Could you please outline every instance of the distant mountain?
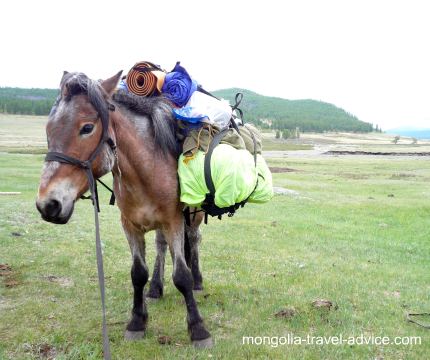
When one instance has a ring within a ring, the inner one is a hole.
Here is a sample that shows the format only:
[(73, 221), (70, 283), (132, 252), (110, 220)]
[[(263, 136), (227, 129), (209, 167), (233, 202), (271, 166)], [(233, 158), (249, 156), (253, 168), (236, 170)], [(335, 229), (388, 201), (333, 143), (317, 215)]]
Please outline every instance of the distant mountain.
[(386, 133), (398, 135), (402, 136), (406, 136), (413, 137), (417, 139), (430, 139), (430, 128), (424, 129), (426, 128), (415, 128), (403, 127), (401, 128), (397, 128), (391, 129), (386, 131)]
[[(231, 88), (212, 92), (214, 95), (227, 99), (233, 104), (236, 93), (241, 92), (244, 96), (240, 107), (244, 113), (244, 119), (261, 127), (277, 129), (293, 129), (297, 127), (302, 131), (312, 131), (316, 132), (331, 131), (362, 132), (372, 132), (372, 124), (361, 121), (353, 115), (340, 108), (328, 103), (312, 100), (290, 100), (274, 97), (263, 96), (245, 89)], [(58, 93), (58, 89), (32, 89), (10, 88), (0, 88), (0, 113), (40, 115), (48, 115)]]
[(355, 116), (336, 106), (328, 103), (312, 100), (290, 100), (274, 97), (263, 96), (249, 90), (234, 88), (213, 91), (214, 95), (227, 99), (234, 105), (235, 94), (239, 92), (243, 93), (243, 101), (239, 107), (243, 110), (245, 121), (249, 121), (263, 127), (271, 127), (277, 129), (292, 129), (299, 127), (301, 131), (313, 131), (317, 132), (330, 131), (365, 132), (369, 132), (373, 130), (372, 124), (361, 121)]

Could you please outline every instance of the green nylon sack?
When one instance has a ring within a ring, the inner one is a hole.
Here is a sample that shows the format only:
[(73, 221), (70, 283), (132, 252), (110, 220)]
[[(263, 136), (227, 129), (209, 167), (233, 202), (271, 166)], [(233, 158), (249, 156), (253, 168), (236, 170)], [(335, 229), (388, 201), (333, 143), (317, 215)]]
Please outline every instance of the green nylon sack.
[(270, 170), (266, 163), (266, 162), (262, 156), (258, 154), (257, 157), (257, 166), (256, 166), (258, 177), (258, 183), (256, 188), (254, 192), (250, 196), (248, 201), (252, 203), (265, 203), (272, 199), (273, 195), (273, 190), (272, 175)]
[[(221, 208), (229, 207), (245, 200), (249, 197), (249, 202), (262, 203), (267, 202), (273, 197), (272, 180), (270, 171), (266, 163), (261, 155), (257, 155), (257, 166), (255, 166), (254, 160), (254, 156), (246, 150), (239, 150), (227, 144), (219, 144), (213, 151), (211, 159), (211, 175), (216, 190), (215, 195), (215, 205)], [(194, 207), (200, 207), (206, 196), (209, 191), (206, 185), (204, 174), (204, 165), (205, 153), (199, 149), (192, 157), (187, 157), (181, 154), (178, 164), (178, 171), (181, 191), (180, 200), (187, 205)]]

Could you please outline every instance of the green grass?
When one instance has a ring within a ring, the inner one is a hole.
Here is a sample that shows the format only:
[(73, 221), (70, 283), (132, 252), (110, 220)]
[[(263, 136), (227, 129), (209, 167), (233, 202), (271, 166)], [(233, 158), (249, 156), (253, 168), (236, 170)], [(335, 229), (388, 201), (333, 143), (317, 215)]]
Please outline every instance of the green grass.
[[(185, 309), (181, 296), (171, 282), (171, 260), (167, 260), (165, 298), (149, 305), (148, 333), (142, 341), (132, 343), (123, 341), (123, 332), (130, 313), (132, 298), (129, 249), (120, 226), (118, 209), (107, 206), (108, 194), (102, 189), (101, 233), (104, 245), (109, 332), (114, 359), (208, 359), (272, 358), (277, 359), (426, 359), (430, 351), (429, 331), (407, 322), (404, 315), (408, 311), (430, 311), (429, 223), (430, 165), (426, 160), (326, 158), (270, 159), (270, 166), (294, 168), (299, 171), (274, 174), (274, 184), (298, 191), (298, 196), (276, 196), (271, 203), (264, 205), (248, 205), (233, 217), (220, 221), (212, 218), (208, 226), (203, 226), (201, 252), (205, 291), (198, 298), (200, 310), (216, 342), (214, 349), (201, 351), (191, 347), (186, 330)], [(95, 259), (92, 207), (88, 201), (79, 201), (69, 224), (63, 226), (49, 224), (41, 220), (34, 206), (43, 155), (0, 153), (0, 191), (21, 191), (21, 196), (0, 196), (0, 264), (10, 264), (13, 273), (8, 277), (0, 277), (0, 359), (23, 359), (40, 358), (40, 348), (49, 346), (55, 349), (58, 359), (98, 359), (101, 355), (101, 315)], [(420, 336), (423, 344), (412, 346), (391, 345), (319, 346), (292, 345), (279, 347), (242, 345), (242, 336), (284, 336), (288, 333), (300, 336), (357, 336), (361, 334), (379, 336)], [(311, 302), (320, 297), (337, 304), (337, 310), (323, 311), (312, 308)], [(153, 234), (147, 237), (147, 260), (151, 268), (154, 261)], [(273, 316), (280, 310), (295, 307), (296, 315), (288, 319)], [(172, 338), (172, 345), (160, 345), (156, 339), (163, 334)], [(48, 274), (69, 280), (66, 285), (48, 280)], [(11, 280), (15, 286), (6, 287)]]
[(35, 154), (33, 155), (42, 154), (46, 154), (47, 152), (47, 148), (41, 146), (37, 147), (33, 146), (23, 147), (10, 147), (0, 146), (0, 152), (8, 153), (13, 154)]

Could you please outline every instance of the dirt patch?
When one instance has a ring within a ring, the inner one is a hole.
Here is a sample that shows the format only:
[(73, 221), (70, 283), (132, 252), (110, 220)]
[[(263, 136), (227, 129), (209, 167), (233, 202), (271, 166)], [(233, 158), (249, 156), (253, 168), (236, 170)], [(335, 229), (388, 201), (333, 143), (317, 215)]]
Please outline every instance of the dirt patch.
[(296, 309), (292, 307), (293, 308), (289, 308), (283, 309), (274, 314), (275, 317), (280, 318), (290, 319), (294, 317), (297, 313)]
[(376, 152), (358, 151), (354, 151), (334, 150), (333, 150), (323, 153), (323, 155), (361, 155), (382, 156), (430, 156), (430, 152)]
[(17, 280), (12, 279), (14, 278), (9, 277), (4, 281), (5, 287), (10, 288), (18, 286), (21, 283)]
[(21, 283), (17, 277), (17, 274), (13, 271), (11, 266), (7, 264), (0, 264), (0, 275), (3, 279), (4, 286), (7, 288), (17, 287)]
[(158, 337), (158, 340), (157, 338), (159, 344), (164, 345), (170, 345), (172, 343), (172, 339), (168, 336), (164, 335), (162, 335)]
[(12, 274), (12, 267), (7, 264), (0, 264), (0, 276), (8, 276)]
[(338, 306), (331, 301), (330, 300), (322, 299), (318, 299), (312, 302), (312, 306), (317, 309), (323, 309), (330, 310), (332, 309), (337, 310), (338, 308)]
[(281, 173), (294, 172), (298, 171), (298, 170), (290, 168), (274, 167), (269, 167), (270, 171), (273, 173)]
[(400, 298), (401, 293), (399, 292), (401, 291), (396, 290), (394, 291), (385, 291), (383, 292), (386, 297)]
[(415, 174), (401, 173), (394, 173), (396, 174), (392, 174), (392, 177), (391, 175), (390, 179), (399, 180), (409, 178), (413, 178), (417, 176)]
[(338, 175), (344, 178), (356, 180), (364, 180), (369, 178), (369, 175), (356, 173), (341, 173)]
[(23, 345), (24, 349), (24, 351), (39, 359), (41, 359), (54, 360), (57, 356), (58, 352), (56, 348), (52, 345), (46, 343), (36, 344), (29, 344), (27, 343)]
[(63, 287), (70, 287), (74, 286), (74, 282), (72, 279), (65, 277), (61, 277), (53, 275), (46, 275), (48, 276), (43, 276), (42, 278), (50, 282), (56, 283)]

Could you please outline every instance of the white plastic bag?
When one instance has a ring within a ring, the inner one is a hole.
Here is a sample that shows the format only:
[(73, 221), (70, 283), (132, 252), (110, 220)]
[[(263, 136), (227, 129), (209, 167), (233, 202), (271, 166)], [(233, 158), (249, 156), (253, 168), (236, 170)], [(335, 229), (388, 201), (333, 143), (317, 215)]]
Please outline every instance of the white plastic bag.
[(228, 126), (230, 119), (232, 115), (232, 110), (227, 100), (219, 100), (203, 93), (198, 91), (195, 91), (190, 98), (188, 102), (185, 107), (189, 108), (189, 116), (193, 118), (202, 118), (206, 117), (212, 122), (216, 123), (221, 129)]

